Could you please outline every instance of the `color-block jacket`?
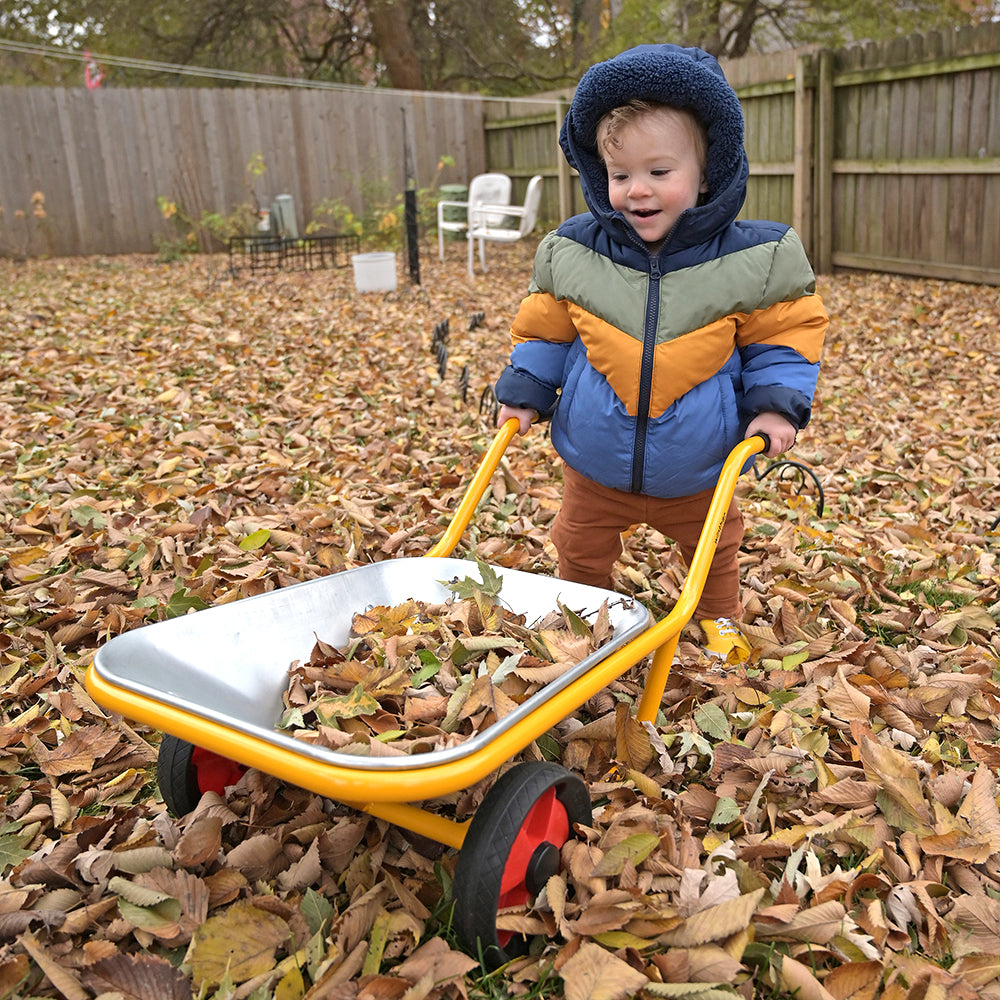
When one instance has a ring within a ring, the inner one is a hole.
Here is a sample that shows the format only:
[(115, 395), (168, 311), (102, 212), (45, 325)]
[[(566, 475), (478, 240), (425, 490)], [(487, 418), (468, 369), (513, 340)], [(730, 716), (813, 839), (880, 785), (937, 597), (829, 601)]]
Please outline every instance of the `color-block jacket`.
[[(577, 169), (590, 212), (570, 219), (543, 239), (537, 252), (528, 293), (512, 323), (512, 358), (495, 386), (498, 400), (509, 405), (533, 408), (552, 420), (552, 442), (564, 461), (585, 476), (611, 488), (663, 497), (688, 496), (714, 486), (726, 457), (757, 413), (776, 410), (801, 429), (809, 419), (827, 318), (799, 238), (787, 224), (735, 221), (744, 200), (748, 172), (740, 104), (714, 58), (701, 51), (664, 44), (641, 46), (591, 68), (581, 79), (559, 140), (570, 164)], [(683, 213), (654, 256), (623, 217), (610, 206), (606, 171), (596, 151), (596, 126), (603, 114), (635, 96), (696, 111), (709, 133), (706, 202)]]

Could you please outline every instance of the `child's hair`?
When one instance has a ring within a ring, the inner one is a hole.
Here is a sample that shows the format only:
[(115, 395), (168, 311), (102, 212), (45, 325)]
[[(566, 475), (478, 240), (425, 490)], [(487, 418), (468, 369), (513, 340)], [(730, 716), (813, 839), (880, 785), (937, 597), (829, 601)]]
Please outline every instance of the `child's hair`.
[(596, 132), (597, 152), (603, 162), (606, 152), (621, 145), (620, 134), (623, 128), (646, 116), (658, 114), (673, 116), (690, 128), (700, 161), (704, 166), (707, 156), (708, 139), (706, 131), (701, 121), (693, 111), (666, 104), (639, 99), (633, 99), (625, 104), (615, 108), (608, 112), (599, 120)]

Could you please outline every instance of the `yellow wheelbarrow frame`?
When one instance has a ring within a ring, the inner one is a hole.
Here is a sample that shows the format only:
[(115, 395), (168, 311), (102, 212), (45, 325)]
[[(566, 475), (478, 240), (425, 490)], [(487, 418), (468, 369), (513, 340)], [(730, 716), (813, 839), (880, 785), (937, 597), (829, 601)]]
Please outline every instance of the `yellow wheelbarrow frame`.
[[(678, 599), (670, 613), (596, 661), (519, 720), (486, 740), (470, 755), (429, 763), (414, 756), (412, 767), (376, 772), (350, 763), (349, 755), (341, 754), (335, 763), (304, 754), (297, 747), (279, 746), (220, 721), (130, 688), (113, 672), (102, 668), (102, 652), (127, 634), (109, 641), (85, 672), (86, 690), (100, 706), (223, 756), (456, 849), (461, 849), (470, 821), (456, 821), (416, 806), (412, 802), (439, 798), (469, 787), (492, 773), (648, 655), (653, 657), (636, 715), (640, 721), (654, 721), (668, 679), (679, 636), (697, 607), (739, 476), (753, 456), (768, 448), (762, 435), (739, 442), (724, 463), (689, 570)], [(416, 561), (448, 557), (461, 538), (518, 426), (512, 419), (497, 431), (441, 540)], [(166, 623), (144, 627), (153, 630)], [(448, 569), (451, 560), (440, 563)]]

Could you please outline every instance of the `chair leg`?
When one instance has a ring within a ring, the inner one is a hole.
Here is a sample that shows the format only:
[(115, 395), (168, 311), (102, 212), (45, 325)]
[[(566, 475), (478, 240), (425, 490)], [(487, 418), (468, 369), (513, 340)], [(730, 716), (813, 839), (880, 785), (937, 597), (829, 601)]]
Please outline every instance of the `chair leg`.
[(444, 236), (442, 228), (439, 225), (438, 231), (439, 253), (440, 260), (444, 262)]
[(474, 276), (474, 245), (473, 237), (471, 235), (467, 235), (467, 252), (468, 258), (467, 265), (470, 276)]
[(487, 270), (485, 262), (485, 241), (480, 238), (479, 245), (479, 252), (481, 267), (484, 274)]

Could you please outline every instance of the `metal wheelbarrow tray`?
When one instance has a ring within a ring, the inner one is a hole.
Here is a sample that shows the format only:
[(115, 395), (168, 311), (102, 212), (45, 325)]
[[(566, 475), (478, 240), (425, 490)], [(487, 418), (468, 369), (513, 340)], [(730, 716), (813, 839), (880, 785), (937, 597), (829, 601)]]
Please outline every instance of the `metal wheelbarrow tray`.
[[(492, 567), (503, 579), (500, 600), (530, 624), (562, 603), (587, 618), (608, 601), (613, 638), (493, 724), (455, 747), (407, 756), (369, 757), (304, 742), (277, 728), (292, 661), (308, 659), (317, 637), (337, 647), (346, 644), (354, 614), (376, 605), (396, 605), (408, 599), (442, 603), (452, 596), (446, 584), (457, 577), (476, 575), (476, 563), (448, 557), (468, 523), (518, 425), (511, 420), (497, 433), (442, 540), (425, 556), (379, 562), (144, 627), (113, 638), (98, 651), (86, 677), (87, 688), (98, 704), (163, 731), (157, 777), (167, 803), (178, 766), (192, 783), (193, 799), (180, 798), (186, 811), (207, 789), (221, 791), (249, 766), (460, 850), (453, 888), (456, 907), (453, 925), (462, 946), (494, 968), (527, 948), (529, 941), (497, 928), (498, 910), (527, 903), (559, 868), (559, 848), (574, 835), (574, 825), (591, 822), (590, 795), (580, 777), (555, 763), (528, 761), (511, 767), (497, 780), (470, 821), (455, 821), (410, 803), (436, 799), (468, 787), (497, 770), (636, 663), (654, 654), (636, 716), (654, 720), (680, 633), (697, 605), (737, 478), (748, 460), (762, 448), (760, 436), (739, 444), (726, 462), (679, 600), (668, 616), (654, 624), (646, 607), (613, 592), (521, 571)], [(217, 769), (218, 762), (237, 762), (235, 770)]]

